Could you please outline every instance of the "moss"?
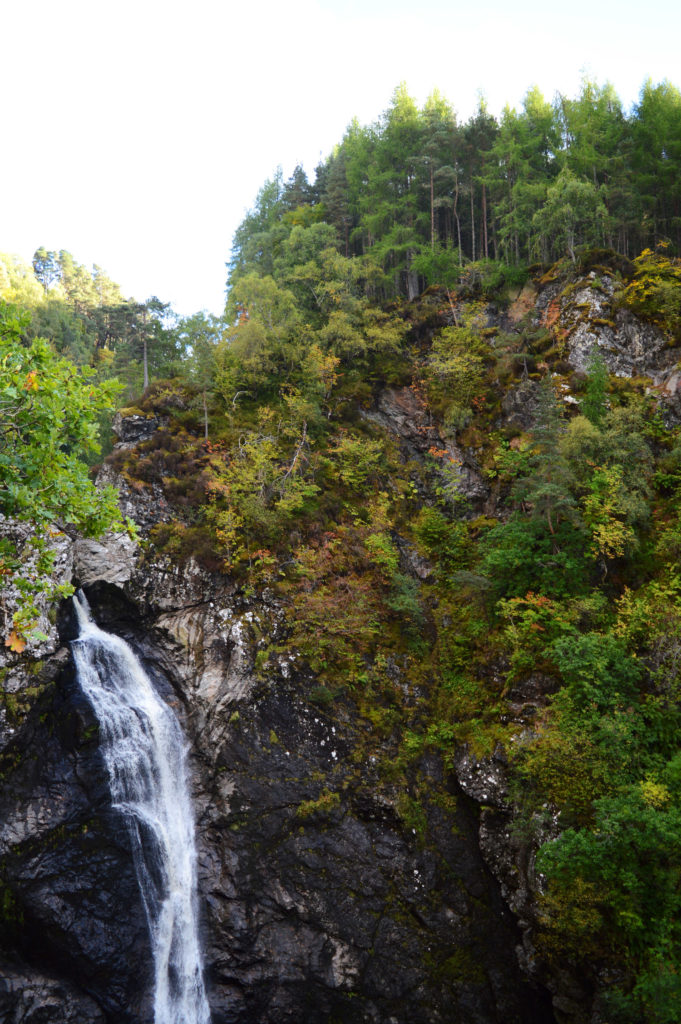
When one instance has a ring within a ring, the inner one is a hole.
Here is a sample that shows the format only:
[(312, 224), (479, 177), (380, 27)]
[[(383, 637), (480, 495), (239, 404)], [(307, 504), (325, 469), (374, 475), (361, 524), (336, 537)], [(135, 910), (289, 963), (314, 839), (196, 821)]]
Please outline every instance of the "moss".
[(550, 331), (542, 329), (538, 331), (524, 334), (524, 338), (530, 351), (536, 355), (540, 355), (544, 353), (554, 345), (554, 338)]
[(339, 691), (333, 692), (325, 685), (317, 685), (310, 691), (309, 700), (321, 707), (325, 707), (333, 703), (338, 695)]
[(397, 807), (398, 814), (406, 827), (414, 832), (421, 840), (426, 836), (428, 822), (426, 812), (422, 803), (417, 799), (411, 796), (406, 793), (402, 793), (398, 798)]
[(623, 277), (630, 277), (634, 272), (634, 264), (626, 257), (609, 248), (587, 247), (577, 254), (577, 270), (583, 274), (593, 271), (602, 276), (612, 276), (613, 272)]
[(325, 787), (318, 798), (302, 802), (296, 810), (296, 816), (300, 818), (317, 817), (323, 817), (328, 815), (340, 807), (341, 801), (340, 793), (330, 791)]
[(138, 405), (131, 405), (118, 410), (122, 418), (126, 418), (135, 416), (147, 419), (154, 418), (154, 413), (146, 411)]
[(0, 880), (0, 932), (6, 929), (12, 931), (24, 925), (24, 918), (23, 909), (18, 901), (14, 892), (6, 883)]
[(11, 693), (0, 689), (0, 704), (5, 710), (10, 721), (14, 724), (18, 724), (31, 709), (39, 698), (47, 688), (47, 683), (33, 686), (27, 686), (16, 692)]
[(447, 982), (456, 987), (473, 984), (478, 985), (484, 984), (486, 980), (480, 956), (473, 948), (465, 946), (459, 946), (444, 960), (436, 959), (434, 954), (429, 954), (430, 966), (434, 978), (443, 982)]

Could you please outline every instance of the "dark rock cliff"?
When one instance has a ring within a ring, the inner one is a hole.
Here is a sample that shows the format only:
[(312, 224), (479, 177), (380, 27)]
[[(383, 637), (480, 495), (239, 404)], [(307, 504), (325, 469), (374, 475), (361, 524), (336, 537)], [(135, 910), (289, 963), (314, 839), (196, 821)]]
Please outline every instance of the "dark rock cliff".
[[(310, 700), (311, 682), (288, 654), (270, 660), (266, 675), (255, 670), (257, 648), (281, 637), (281, 610), (265, 597), (248, 600), (190, 564), (184, 573), (163, 563), (137, 569), (115, 547), (96, 549), (76, 544), (75, 563), (99, 623), (131, 642), (163, 695), (174, 705), (189, 737), (198, 840), (202, 925), (209, 996), (215, 1022), (463, 1022), (550, 1021), (543, 996), (522, 977), (515, 953), (520, 933), (479, 850), (477, 804), (454, 786), (448, 808), (423, 800), (428, 840), (405, 822), (396, 793), (381, 779), (350, 707), (334, 705), (333, 715)], [(58, 623), (63, 645), (42, 661), (37, 684), (10, 716), (3, 735), (0, 840), (4, 962), (0, 998), (0, 1019), (10, 1021), (151, 1021), (148, 942), (125, 831), (110, 806), (94, 718), (77, 685), (66, 644), (74, 628), (66, 605)], [(442, 766), (427, 758), (418, 770), (442, 785)]]

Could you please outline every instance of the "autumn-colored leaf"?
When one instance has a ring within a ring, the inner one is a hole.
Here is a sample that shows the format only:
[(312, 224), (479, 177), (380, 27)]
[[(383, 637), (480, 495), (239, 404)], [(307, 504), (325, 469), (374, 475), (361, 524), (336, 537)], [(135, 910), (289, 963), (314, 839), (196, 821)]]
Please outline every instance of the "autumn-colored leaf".
[(35, 391), (39, 389), (38, 388), (37, 371), (34, 370), (29, 372), (25, 378), (24, 385), (27, 390), (31, 390)]
[(26, 640), (20, 637), (13, 629), (5, 642), (5, 646), (11, 648), (9, 649), (16, 653), (22, 653), (26, 645)]

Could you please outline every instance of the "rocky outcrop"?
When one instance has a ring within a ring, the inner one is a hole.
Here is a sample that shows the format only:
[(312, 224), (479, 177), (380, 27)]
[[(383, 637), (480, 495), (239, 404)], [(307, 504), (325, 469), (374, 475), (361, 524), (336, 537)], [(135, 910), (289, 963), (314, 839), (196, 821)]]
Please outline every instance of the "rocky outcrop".
[(611, 277), (604, 275), (599, 278), (594, 271), (561, 301), (561, 323), (569, 329), (569, 360), (575, 368), (583, 371), (587, 369), (592, 351), (597, 347), (611, 373), (623, 377), (648, 376), (658, 385), (664, 381), (678, 361), (678, 351), (669, 348), (666, 338), (659, 329), (638, 319), (626, 309), (614, 307), (615, 283)]
[(476, 506), (489, 497), (489, 488), (472, 451), (459, 446), (441, 430), (439, 424), (435, 423), (417, 390), (413, 388), (387, 388), (380, 392), (374, 408), (364, 412), (364, 416), (396, 437), (406, 458), (422, 459), (429, 452), (435, 454), (435, 464), (440, 463), (440, 468), (436, 470), (444, 488), (450, 492), (452, 503), (459, 503), (462, 499)]
[(538, 383), (525, 375), (518, 385), (509, 389), (504, 396), (501, 404), (504, 425), (513, 430), (520, 432), (530, 430), (535, 424), (539, 398)]
[(120, 585), (125, 584), (133, 574), (138, 552), (138, 545), (127, 533), (110, 534), (103, 540), (79, 538), (73, 546), (73, 572), (81, 587), (99, 581)]
[(550, 326), (558, 325), (567, 339), (568, 359), (573, 368), (582, 372), (587, 371), (593, 351), (599, 351), (610, 373), (620, 377), (647, 377), (661, 392), (665, 399), (676, 395), (679, 383), (677, 367), (681, 353), (677, 347), (671, 347), (668, 340), (659, 328), (640, 319), (617, 303), (617, 283), (612, 276), (591, 271), (586, 277), (570, 282), (566, 288), (564, 282), (552, 282), (541, 290), (536, 303), (535, 323)]
[(118, 445), (129, 447), (149, 438), (168, 421), (153, 414), (136, 413), (128, 411), (116, 413), (112, 423), (112, 430), (118, 440)]
[(119, 506), (123, 515), (134, 522), (141, 537), (146, 538), (154, 526), (172, 519), (172, 510), (161, 488), (157, 485), (143, 486), (136, 482), (129, 481), (123, 474), (118, 472), (110, 463), (104, 463), (97, 475), (97, 482), (99, 486), (110, 485), (117, 489), (119, 497)]
[[(52, 612), (54, 602), (53, 597), (58, 587), (70, 581), (73, 570), (73, 556), (72, 541), (63, 531), (56, 529), (38, 529), (24, 522), (18, 522), (0, 514), (0, 540), (6, 542), (20, 564), (22, 577), (33, 583), (33, 599), (37, 608), (26, 650), (27, 655), (37, 659), (54, 650), (59, 641)], [(22, 602), (23, 596), (14, 575), (0, 577), (2, 584), (0, 607), (0, 625), (4, 638), (11, 632), (14, 615)], [(21, 662), (14, 651), (0, 645), (0, 669), (10, 669)], [(46, 547), (54, 554), (47, 564), (43, 555)]]

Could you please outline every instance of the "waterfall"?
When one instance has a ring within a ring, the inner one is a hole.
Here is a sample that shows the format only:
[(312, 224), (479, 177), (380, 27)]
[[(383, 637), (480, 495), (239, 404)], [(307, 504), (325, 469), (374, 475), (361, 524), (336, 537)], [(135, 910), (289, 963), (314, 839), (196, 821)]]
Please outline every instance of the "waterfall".
[(188, 789), (186, 767), (186, 743), (174, 713), (157, 694), (135, 654), (121, 638), (102, 631), (92, 622), (86, 599), (80, 593), (73, 598), (80, 630), (72, 646), (79, 683), (92, 705), (100, 726), (100, 742), (107, 769), (113, 806), (123, 814), (130, 837), (136, 873), (150, 934), (155, 976), (154, 1024), (209, 1024), (210, 1012), (204, 989), (196, 910), (196, 857), (193, 815)]

